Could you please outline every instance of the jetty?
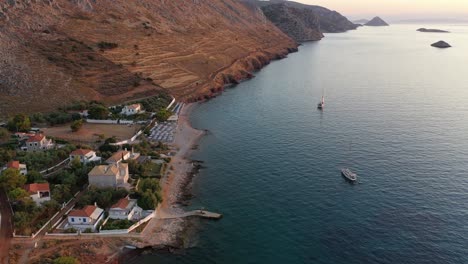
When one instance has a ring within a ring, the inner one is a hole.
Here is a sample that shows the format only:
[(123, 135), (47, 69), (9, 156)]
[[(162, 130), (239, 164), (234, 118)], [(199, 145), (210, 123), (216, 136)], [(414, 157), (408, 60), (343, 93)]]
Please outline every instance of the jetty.
[(170, 219), (183, 218), (190, 217), (194, 216), (204, 218), (217, 220), (222, 218), (223, 215), (218, 213), (206, 211), (207, 210), (195, 210), (186, 212), (178, 213), (174, 213), (176, 214), (168, 213), (170, 214), (164, 213), (161, 214), (156, 218), (161, 219)]

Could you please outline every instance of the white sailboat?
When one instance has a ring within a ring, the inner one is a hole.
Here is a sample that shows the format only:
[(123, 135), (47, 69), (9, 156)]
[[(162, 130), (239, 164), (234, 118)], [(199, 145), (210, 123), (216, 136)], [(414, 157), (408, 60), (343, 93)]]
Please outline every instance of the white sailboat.
[(317, 109), (323, 109), (325, 104), (324, 100), (324, 96), (322, 96), (322, 98), (320, 102), (319, 102), (317, 107), (319, 108)]

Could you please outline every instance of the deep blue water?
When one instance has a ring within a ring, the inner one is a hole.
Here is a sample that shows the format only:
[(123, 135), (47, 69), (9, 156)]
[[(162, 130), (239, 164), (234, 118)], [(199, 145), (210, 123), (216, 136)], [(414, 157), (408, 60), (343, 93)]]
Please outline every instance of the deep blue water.
[[(324, 40), (303, 45), (299, 53), (291, 54), (288, 59), (274, 62), (257, 74), (255, 78), (226, 91), (222, 96), (197, 106), (191, 118), (194, 126), (212, 132), (202, 140), (194, 158), (204, 160), (206, 166), (195, 179), (193, 207), (202, 207), (225, 214), (221, 221), (203, 221), (194, 242), (194, 247), (176, 255), (162, 254), (140, 257), (135, 263), (319, 263), (327, 264), (380, 263), (468, 263), (468, 27), (447, 25), (433, 27), (452, 30), (449, 35), (416, 33), (417, 26), (400, 25), (386, 28), (363, 28), (343, 34), (328, 34)], [(340, 176), (341, 167), (350, 167), (359, 174), (361, 184), (351, 185)], [(442, 38), (455, 47), (442, 51), (428, 46)], [(315, 108), (324, 91), (326, 98), (326, 108), (322, 113)]]

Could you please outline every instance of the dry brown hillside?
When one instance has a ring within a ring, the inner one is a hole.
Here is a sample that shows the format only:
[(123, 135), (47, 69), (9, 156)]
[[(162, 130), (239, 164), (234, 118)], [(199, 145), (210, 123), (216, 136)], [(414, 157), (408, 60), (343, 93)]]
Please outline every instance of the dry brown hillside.
[(296, 48), (296, 43), (271, 24), (257, 8), (248, 6), (236, 0), (28, 0), (23, 0), (0, 1), (0, 115), (22, 112), (44, 111), (51, 110), (74, 99), (94, 99), (112, 103), (150, 96), (164, 90), (181, 99), (194, 100), (221, 88), (224, 82), (232, 82), (249, 76), (249, 72), (262, 66), (272, 59), (281, 57)]

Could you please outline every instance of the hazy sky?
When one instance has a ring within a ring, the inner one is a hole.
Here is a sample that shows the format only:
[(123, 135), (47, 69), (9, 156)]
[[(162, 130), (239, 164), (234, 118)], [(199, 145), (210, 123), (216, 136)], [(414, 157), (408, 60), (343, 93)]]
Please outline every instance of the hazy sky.
[(296, 1), (308, 4), (319, 5), (335, 10), (353, 19), (360, 18), (365, 18), (377, 15), (391, 19), (429, 18), (468, 18), (468, 0), (293, 0)]

